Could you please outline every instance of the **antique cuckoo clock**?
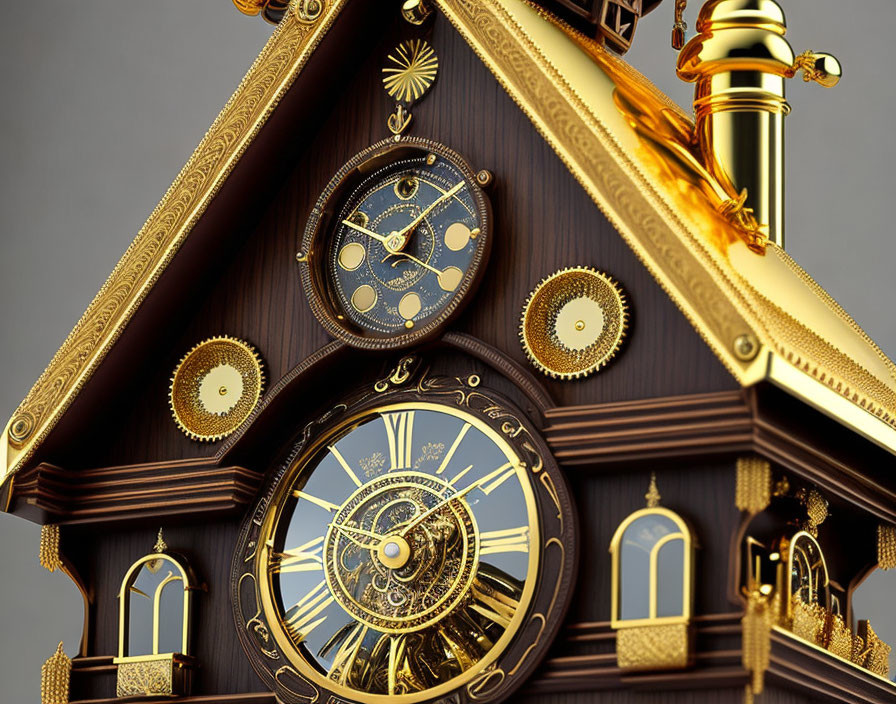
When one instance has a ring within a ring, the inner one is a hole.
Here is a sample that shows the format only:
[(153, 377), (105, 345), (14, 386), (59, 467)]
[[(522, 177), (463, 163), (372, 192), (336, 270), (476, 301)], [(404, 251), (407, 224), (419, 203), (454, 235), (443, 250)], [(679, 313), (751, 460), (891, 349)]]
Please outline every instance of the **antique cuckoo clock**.
[(44, 702), (150, 701), (315, 704), (558, 702), (650, 701), (894, 701), (887, 611), (869, 612), (855, 597), (870, 572), (896, 567), (896, 367), (784, 250), (782, 143), (786, 80), (796, 75), (832, 88), (841, 72), (832, 55), (792, 52), (775, 0), (711, 0), (694, 9), (696, 31), (685, 37), (684, 2), (666, 3), (682, 80), (696, 83), (694, 115), (676, 106), (620, 58), (658, 0), (389, 0), (234, 0), (239, 9), (277, 24), (266, 47), (70, 336), (5, 427), (3, 509), (44, 525), (41, 560), (69, 574), (84, 594), (85, 631), (78, 655), (53, 654), (44, 669)]

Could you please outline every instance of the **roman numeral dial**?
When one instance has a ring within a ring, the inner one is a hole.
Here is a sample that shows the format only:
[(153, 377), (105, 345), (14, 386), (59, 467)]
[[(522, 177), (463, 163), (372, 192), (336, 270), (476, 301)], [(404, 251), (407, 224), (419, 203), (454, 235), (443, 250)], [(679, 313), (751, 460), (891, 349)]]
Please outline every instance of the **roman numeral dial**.
[(531, 473), (497, 421), (495, 428), (463, 408), (414, 401), (367, 410), (312, 441), (307, 457), (282, 478), (284, 501), (262, 546), (267, 578), (278, 614), (275, 622), (296, 649), (291, 661), (299, 657), (341, 697), (365, 703), (365, 694), (386, 697), (398, 704), (453, 681), (474, 676), (505, 648), (522, 623), (535, 584), (541, 546)]

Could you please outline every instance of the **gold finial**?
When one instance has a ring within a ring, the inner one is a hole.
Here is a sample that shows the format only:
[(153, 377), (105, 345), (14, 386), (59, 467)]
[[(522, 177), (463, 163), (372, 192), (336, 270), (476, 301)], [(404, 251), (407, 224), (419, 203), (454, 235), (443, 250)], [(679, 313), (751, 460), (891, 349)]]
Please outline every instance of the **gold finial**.
[(64, 652), (62, 642), (60, 642), (54, 654), (41, 666), (41, 704), (69, 704), (69, 686), (72, 661)]
[(652, 472), (649, 487), (647, 493), (644, 495), (647, 502), (647, 507), (651, 508), (658, 507), (660, 504), (661, 497), (657, 486), (655, 473)]
[(163, 538), (163, 530), (160, 526), (158, 533), (157, 540), (153, 548), (156, 553), (163, 553), (168, 549), (168, 545), (165, 542)]
[(675, 0), (674, 21), (672, 35), (672, 47), (676, 50), (681, 50), (685, 44), (685, 33), (687, 26), (683, 18), (683, 15), (687, 4), (687, 0)]
[(42, 525), (41, 532), (41, 537), (39, 551), (39, 563), (46, 569), (51, 572), (62, 567), (62, 563), (59, 551), (60, 531), (59, 526), (55, 524)]

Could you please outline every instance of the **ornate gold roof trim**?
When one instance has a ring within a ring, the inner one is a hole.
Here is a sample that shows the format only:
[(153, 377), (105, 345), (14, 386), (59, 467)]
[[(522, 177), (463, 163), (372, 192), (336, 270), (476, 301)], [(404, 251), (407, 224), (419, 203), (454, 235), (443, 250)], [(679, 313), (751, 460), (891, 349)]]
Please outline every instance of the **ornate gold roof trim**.
[(288, 17), (281, 22), (170, 188), (156, 207), (95, 298), (12, 417), (0, 439), (0, 462), (8, 477), (24, 465), (59, 420), (120, 335), (152, 287), (160, 277), (233, 168), (299, 74), (345, 4), (347, 0), (293, 0)]
[(731, 217), (730, 195), (710, 176), (697, 158), (691, 120), (641, 75), (593, 41), (546, 17), (522, 0), (434, 0), (470, 44), (723, 363), (744, 387), (766, 379), (896, 454), (896, 367), (857, 325), (783, 250), (770, 244), (765, 257), (750, 251)]
[[(726, 194), (705, 172), (691, 150), (693, 126), (685, 114), (635, 70), (594, 43), (545, 19), (521, 0), (434, 0), (536, 127), (717, 356), (743, 386), (770, 380), (896, 454), (896, 368), (841, 309), (782, 251), (770, 245), (766, 257), (750, 254), (732, 223)], [(293, 0), (290, 10), (90, 306), (11, 419), (0, 439), (0, 462), (7, 471), (3, 481), (24, 466), (73, 401), (109, 350), (305, 64), (348, 0)], [(772, 295), (789, 307), (786, 312), (766, 297)], [(794, 311), (791, 298), (801, 301)]]

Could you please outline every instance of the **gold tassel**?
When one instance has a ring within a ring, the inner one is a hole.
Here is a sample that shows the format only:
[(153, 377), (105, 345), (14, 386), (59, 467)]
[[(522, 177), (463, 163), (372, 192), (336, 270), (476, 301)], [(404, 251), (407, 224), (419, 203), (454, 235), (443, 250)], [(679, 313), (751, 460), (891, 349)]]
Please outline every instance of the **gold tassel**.
[(72, 661), (63, 651), (63, 643), (60, 642), (55, 653), (44, 663), (41, 669), (41, 704), (69, 704), (69, 686)]
[(893, 569), (896, 565), (896, 526), (889, 524), (880, 524), (878, 527), (878, 568), (884, 570)]
[(39, 552), (39, 561), (42, 566), (51, 572), (62, 567), (62, 562), (59, 551), (60, 535), (60, 529), (58, 525), (54, 524), (47, 524), (42, 526), (41, 531), (41, 538)]
[(746, 612), (742, 620), (742, 659), (744, 667), (751, 673), (751, 682), (747, 687), (748, 701), (752, 701), (752, 695), (762, 693), (764, 684), (764, 674), (769, 665), (771, 645), (772, 616), (768, 597), (764, 596), (757, 590), (751, 590), (747, 595), (747, 605)]
[(763, 510), (769, 505), (771, 497), (772, 478), (770, 462), (756, 457), (737, 458), (736, 469), (736, 491), (735, 504), (739, 510), (754, 514)]

